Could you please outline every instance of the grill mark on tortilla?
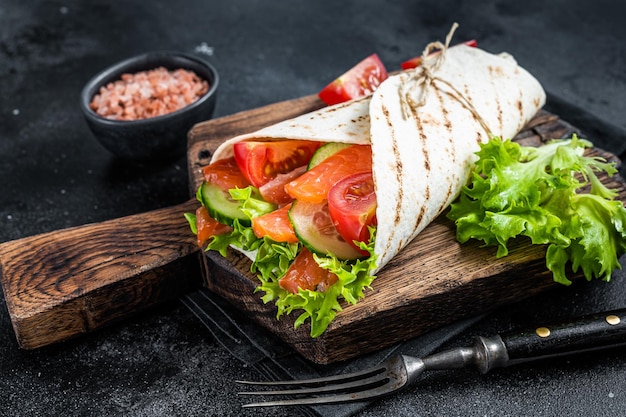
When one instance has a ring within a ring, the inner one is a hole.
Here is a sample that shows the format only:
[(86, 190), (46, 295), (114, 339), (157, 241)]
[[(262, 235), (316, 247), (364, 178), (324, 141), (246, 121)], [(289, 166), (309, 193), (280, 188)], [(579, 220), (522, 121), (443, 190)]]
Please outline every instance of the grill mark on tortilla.
[(361, 115), (356, 118), (350, 120), (351, 122), (355, 124), (365, 121), (369, 121), (369, 114), (367, 115)]
[(414, 226), (414, 230), (416, 230), (421, 224), (425, 214), (426, 209), (426, 205), (422, 205), (418, 214), (416, 217), (416, 220)]
[[(435, 92), (440, 104), (444, 122), (443, 124), (448, 132), (447, 140), (448, 144), (445, 148), (446, 153), (449, 155), (450, 159), (453, 163), (456, 162), (456, 154), (454, 145), (453, 134), (453, 126), (451, 120), (449, 116), (449, 112), (446, 106), (444, 106), (443, 100), (442, 93), (440, 89), (435, 89)], [(467, 92), (467, 84), (465, 84), (465, 89)], [(449, 92), (448, 95), (452, 96)]]
[[(427, 175), (429, 174), (431, 169), (430, 164), (430, 158), (428, 150), (426, 144), (427, 139), (424, 133), (423, 123), (421, 118), (418, 115), (416, 109), (412, 107), (411, 110), (411, 114), (414, 118), (418, 134), (419, 139), (422, 145), (421, 149), (424, 157), (424, 166)], [(439, 95), (439, 100), (441, 103), (441, 98)]]
[(476, 142), (479, 144), (483, 143), (483, 137), (481, 133), (482, 132), (477, 131), (476, 134)]
[(452, 129), (452, 124), (449, 116), (449, 112), (447, 108), (444, 106), (443, 99), (440, 89), (435, 89), (435, 94), (438, 99), (440, 106), (443, 118), (443, 124), (449, 134), (448, 139), (452, 138), (451, 137)]
[(450, 180), (448, 184), (448, 188), (445, 194), (445, 198), (443, 200), (441, 205), (438, 209), (437, 211), (437, 215), (438, 215), (444, 211), (448, 205), (448, 202), (452, 196), (452, 190), (453, 186), (452, 185), (452, 181)]
[[(424, 217), (427, 203), (429, 202), (431, 197), (430, 192), (430, 187), (428, 182), (431, 172), (430, 156), (427, 146), (427, 138), (424, 132), (424, 123), (417, 113), (416, 109), (412, 108), (411, 111), (413, 117), (415, 121), (419, 139), (422, 145), (421, 148), (424, 159), (425, 176), (424, 179), (425, 186), (422, 204), (418, 215), (415, 220), (414, 226), (414, 230), (419, 227)], [(444, 120), (443, 124), (447, 129), (449, 134), (448, 137), (451, 138), (452, 125), (448, 116), (447, 110), (443, 104), (443, 98), (438, 89), (434, 89)]]
[[(473, 106), (474, 105), (472, 97), (469, 93), (469, 85), (465, 82), (463, 91), (465, 92), (465, 96), (468, 103)], [(475, 131), (476, 136), (475, 141), (479, 144), (483, 143), (483, 134), (484, 132), (482, 128), (480, 128)], [(452, 136), (451, 129), (449, 139), (451, 144), (452, 150), (453, 160), (456, 161), (456, 156), (454, 140)], [(470, 111), (472, 119), (481, 126), (481, 123), (477, 115)], [(456, 96), (450, 92), (446, 93), (454, 100), (459, 100)], [(486, 139), (489, 139), (488, 135)]]
[(401, 159), (395, 132), (388, 108), (383, 104), (381, 108), (382, 110), (383, 116), (389, 128), (391, 145), (394, 158), (397, 162), (396, 179), (399, 185), (398, 187), (399, 193), (397, 197), (397, 203), (395, 208), (393, 226), (388, 239), (385, 245), (383, 252), (387, 252), (390, 248), (394, 237), (397, 226), (400, 222), (402, 202), (404, 198), (403, 179), (404, 175), (403, 170), (403, 165)]
[(517, 131), (519, 131), (523, 128), (526, 123), (524, 116), (524, 93), (522, 89), (519, 89), (519, 94), (517, 102), (517, 107), (519, 114), (518, 122)]
[[(472, 95), (470, 93), (470, 86), (468, 83), (464, 83), (463, 86), (464, 97), (470, 105), (474, 106), (474, 103), (472, 99)], [(451, 152), (454, 158), (453, 160), (456, 161), (456, 155), (454, 143), (454, 140), (452, 136), (452, 130), (450, 127), (449, 132), (449, 140), (451, 144), (452, 151)], [(480, 130), (476, 130), (476, 142), (480, 144), (483, 142), (482, 127)], [(458, 101), (459, 97), (450, 91), (444, 91), (448, 96), (452, 98), (453, 101)], [(471, 118), (481, 126), (481, 122), (475, 113), (469, 110), (471, 114)], [(442, 103), (442, 109), (448, 114), (447, 110), (445, 108)], [(438, 93), (442, 91), (438, 89), (436, 90)]]
[(494, 67), (490, 65), (488, 67), (488, 71), (490, 75), (490, 82), (494, 91), (496, 92), (494, 95), (496, 107), (496, 112), (499, 128), (498, 135), (502, 135), (503, 131), (504, 122), (503, 121), (503, 115), (501, 102), (499, 96), (497, 93), (497, 87), (494, 81), (494, 77), (502, 77), (503, 73), (502, 68), (498, 67), (499, 66)]

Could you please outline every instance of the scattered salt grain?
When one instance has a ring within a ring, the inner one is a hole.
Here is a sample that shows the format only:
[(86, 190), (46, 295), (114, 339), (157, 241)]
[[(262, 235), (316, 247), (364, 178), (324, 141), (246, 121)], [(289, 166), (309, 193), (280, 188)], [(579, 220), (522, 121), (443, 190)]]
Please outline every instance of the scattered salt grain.
[(202, 42), (201, 44), (195, 47), (195, 52), (197, 53), (204, 54), (208, 56), (213, 56), (214, 54), (214, 47), (210, 46), (205, 42)]

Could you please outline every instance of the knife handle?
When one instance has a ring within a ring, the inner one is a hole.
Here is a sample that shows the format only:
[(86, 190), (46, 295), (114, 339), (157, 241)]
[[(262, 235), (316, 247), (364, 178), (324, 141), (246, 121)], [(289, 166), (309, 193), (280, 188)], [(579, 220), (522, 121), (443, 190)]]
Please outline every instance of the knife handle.
[(626, 309), (620, 309), (586, 316), (558, 323), (539, 326), (529, 330), (504, 334), (500, 336), (505, 347), (508, 358), (505, 365), (510, 365), (550, 357), (554, 357), (615, 346), (626, 343)]

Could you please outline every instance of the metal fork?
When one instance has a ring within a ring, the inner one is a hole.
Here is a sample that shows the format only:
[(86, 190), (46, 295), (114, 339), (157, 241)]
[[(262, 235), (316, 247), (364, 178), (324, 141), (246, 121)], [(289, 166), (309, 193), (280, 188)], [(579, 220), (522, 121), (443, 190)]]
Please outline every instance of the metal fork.
[(250, 391), (240, 392), (239, 395), (254, 396), (283, 396), (287, 398), (270, 401), (244, 404), (243, 407), (314, 405), (340, 403), (370, 400), (391, 394), (411, 384), (425, 371), (463, 368), (469, 365), (475, 365), (481, 373), (485, 373), (494, 368), (503, 367), (550, 357), (554, 357), (618, 346), (626, 343), (626, 309), (599, 313), (556, 324), (537, 327), (533, 329), (488, 337), (478, 336), (472, 347), (461, 347), (420, 358), (400, 354), (392, 357), (376, 367), (353, 373), (313, 379), (286, 381), (235, 381), (241, 384), (259, 386), (286, 387), (290, 389)]

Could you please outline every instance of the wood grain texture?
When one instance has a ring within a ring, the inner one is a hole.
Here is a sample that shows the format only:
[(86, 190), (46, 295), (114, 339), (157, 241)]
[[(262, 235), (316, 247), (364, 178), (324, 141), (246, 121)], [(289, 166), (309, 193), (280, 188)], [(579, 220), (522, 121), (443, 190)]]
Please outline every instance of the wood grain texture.
[(179, 296), (200, 285), (196, 242), (182, 213), (195, 210), (196, 202), (191, 200), (184, 204), (118, 219), (51, 232), (0, 244), (0, 277), (9, 313), (19, 345), (27, 349), (37, 348), (65, 340), (102, 327), (159, 303)]
[[(544, 247), (527, 245), (522, 239), (511, 244), (509, 256), (499, 259), (495, 257), (496, 248), (481, 248), (477, 241), (461, 245), (456, 241), (453, 224), (442, 215), (430, 225), (380, 272), (364, 299), (354, 306), (345, 305), (323, 335), (315, 339), (310, 338), (308, 324), (294, 331), (293, 324), (297, 314), (275, 320), (276, 310), (273, 303), (263, 304), (260, 298), (262, 294), (254, 292), (258, 280), (249, 272), (250, 260), (232, 250), (227, 259), (209, 251), (203, 259), (203, 269), (207, 287), (229, 301), (253, 320), (274, 333), (309, 360), (325, 364), (352, 358), (419, 335), (461, 318), (486, 311), (533, 295), (556, 286), (545, 266)], [(191, 193), (202, 182), (201, 168), (209, 163), (211, 154), (223, 140), (323, 107), (315, 95), (276, 104), (199, 124), (191, 130), (188, 157)], [(576, 129), (552, 114), (541, 110), (515, 140), (524, 145), (538, 146), (550, 139), (570, 136)], [(603, 181), (618, 189), (623, 200), (626, 196), (623, 180), (617, 176)], [(591, 153), (617, 161), (613, 155), (594, 148)]]

